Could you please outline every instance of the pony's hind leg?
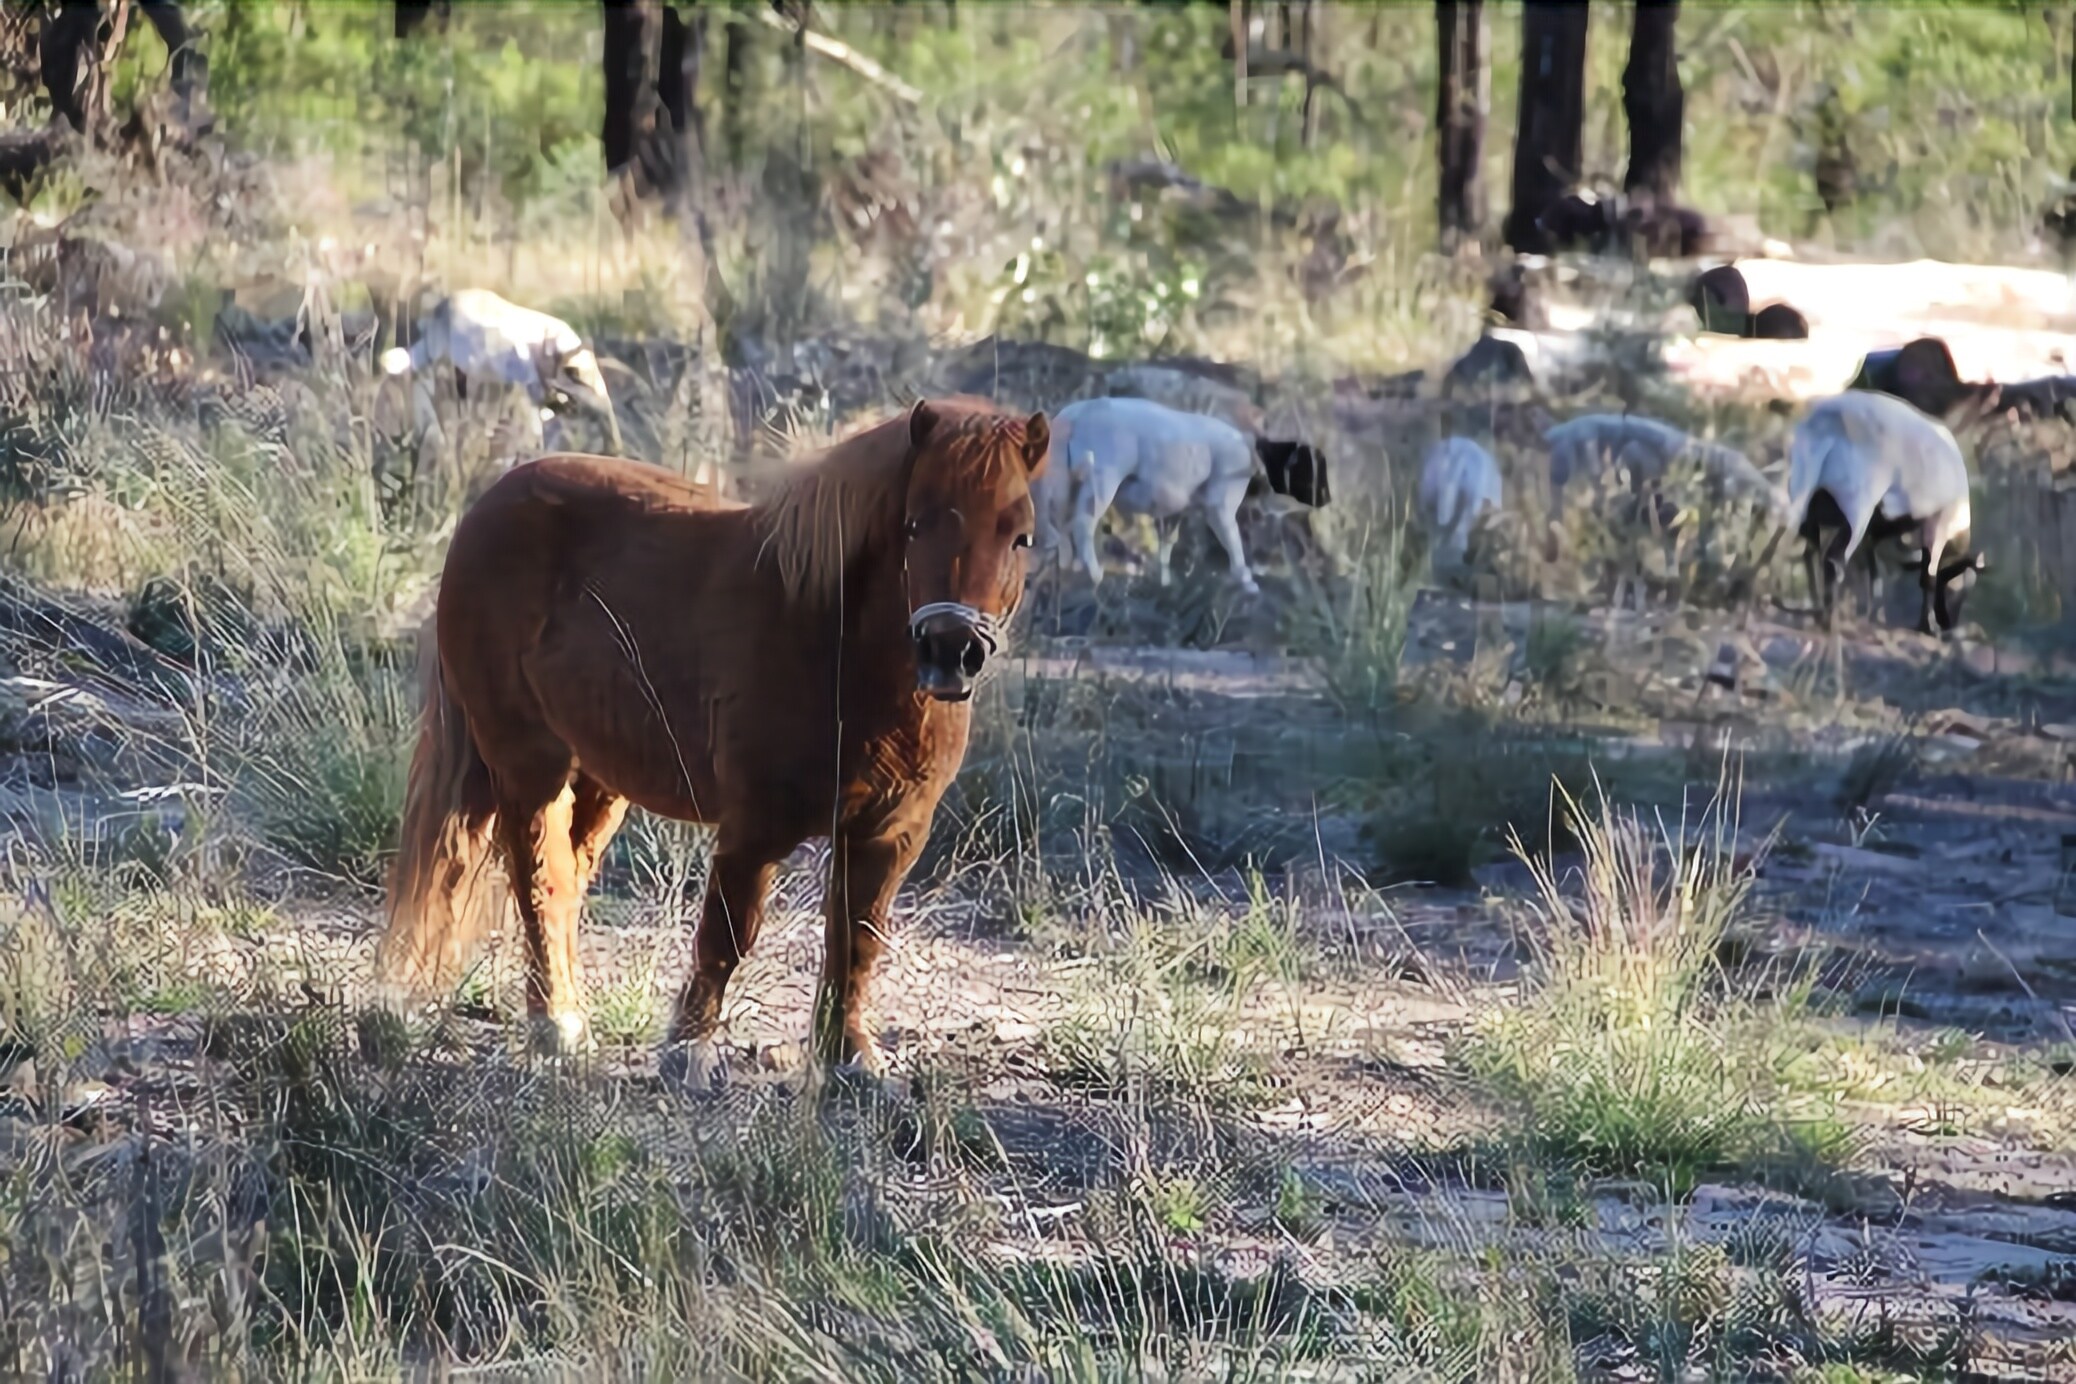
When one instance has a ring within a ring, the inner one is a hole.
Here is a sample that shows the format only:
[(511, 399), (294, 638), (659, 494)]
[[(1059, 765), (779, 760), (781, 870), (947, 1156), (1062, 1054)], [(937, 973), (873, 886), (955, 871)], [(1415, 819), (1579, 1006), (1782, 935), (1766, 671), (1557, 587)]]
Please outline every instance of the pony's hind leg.
[(497, 820), (522, 925), (526, 967), (525, 994), (535, 1047), (551, 1054), (580, 1050), (590, 1039), (578, 977), (576, 929), (580, 898), (577, 858), (571, 833), (575, 794), (564, 769), (562, 782), (545, 800), (539, 792), (517, 794), (500, 785)]
[(570, 834), (575, 860), (577, 897), (580, 903), (594, 879), (604, 853), (625, 819), (628, 801), (614, 793), (596, 779), (579, 771), (573, 782)]
[(710, 867), (701, 916), (694, 934), (694, 964), (677, 1004), (660, 1070), (666, 1082), (699, 1090), (709, 1089), (724, 1075), (716, 1042), (725, 990), (733, 972), (754, 944), (761, 926), (765, 901), (778, 866), (792, 845), (752, 847), (726, 841), (718, 844)]

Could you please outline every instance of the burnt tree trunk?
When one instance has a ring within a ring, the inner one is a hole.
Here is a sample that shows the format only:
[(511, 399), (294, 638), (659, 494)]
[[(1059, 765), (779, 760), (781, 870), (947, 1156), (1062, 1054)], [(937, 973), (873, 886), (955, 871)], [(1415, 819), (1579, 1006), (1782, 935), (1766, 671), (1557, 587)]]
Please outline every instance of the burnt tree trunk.
[(1625, 194), (1649, 194), (1663, 202), (1675, 197), (1681, 177), (1684, 95), (1677, 67), (1676, 34), (1679, 0), (1637, 0), (1628, 59), (1623, 75), (1623, 106), (1629, 134), (1629, 157), (1624, 179)]
[(762, 58), (765, 36), (761, 25), (745, 11), (759, 0), (735, 0), (731, 7), (735, 11), (726, 27), (727, 41), (723, 62), (722, 146), (729, 166), (738, 170), (746, 164), (750, 150), (751, 112), (763, 99), (765, 82)]
[(1482, 229), (1486, 212), (1481, 170), (1490, 91), (1487, 29), (1481, 0), (1436, 0), (1439, 71), (1436, 124), (1439, 171), (1438, 218), (1442, 248), (1446, 254), (1468, 239), (1475, 239)]
[(1300, 30), (1299, 49), (1304, 68), (1304, 80), (1301, 123), (1301, 146), (1308, 151), (1316, 144), (1318, 121), (1318, 69), (1315, 59), (1315, 47), (1317, 18), (1314, 0), (1304, 0), (1299, 15)]
[(393, 15), (393, 31), (397, 39), (411, 38), (430, 18), (436, 19), (438, 29), (444, 33), (449, 22), (451, 0), (395, 0)]
[(601, 139), (608, 174), (628, 178), (636, 195), (672, 199), (682, 190), (684, 161), (676, 124), (658, 85), (676, 86), (682, 74), (662, 75), (665, 25), (664, 6), (657, 0), (602, 0), (604, 27), (604, 111)]
[(695, 158), (704, 159), (706, 134), (700, 102), (700, 84), (707, 32), (706, 15), (703, 7), (694, 2), (687, 20), (675, 5), (664, 9), (658, 82), (660, 98), (670, 118), (671, 126)]
[(1576, 183), (1581, 173), (1588, 4), (1572, 0), (1528, 0), (1523, 9), (1523, 37), (1518, 118), (1512, 181), (1512, 206), (1502, 230), (1506, 244), (1520, 253), (1548, 253), (1552, 242), (1539, 223), (1543, 213)]
[(107, 115), (109, 59), (119, 50), (128, 21), (129, 0), (117, 0), (105, 5), (98, 0), (63, 0), (46, 20), (41, 36), (39, 56), (43, 85), (55, 111), (80, 133), (92, 133), (105, 124)]

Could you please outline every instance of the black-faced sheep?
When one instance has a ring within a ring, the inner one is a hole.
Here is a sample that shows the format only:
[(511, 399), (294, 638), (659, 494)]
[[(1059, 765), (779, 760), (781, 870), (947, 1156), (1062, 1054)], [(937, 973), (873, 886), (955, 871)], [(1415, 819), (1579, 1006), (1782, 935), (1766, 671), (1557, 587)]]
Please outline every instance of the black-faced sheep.
[(1817, 404), (1797, 427), (1791, 447), (1788, 524), (1803, 539), (1805, 569), (1823, 621), (1828, 625), (1833, 615), (1835, 593), (1855, 552), (1865, 545), (1915, 532), (1924, 556), (1917, 564), (1922, 597), (1918, 628), (1925, 633), (1955, 628), (1961, 603), (1983, 565), (1979, 555), (1948, 560), (1951, 553), (1965, 552), (1972, 522), (1967, 469), (1958, 444), (1944, 425), (1895, 396), (1873, 391), (1852, 391)]

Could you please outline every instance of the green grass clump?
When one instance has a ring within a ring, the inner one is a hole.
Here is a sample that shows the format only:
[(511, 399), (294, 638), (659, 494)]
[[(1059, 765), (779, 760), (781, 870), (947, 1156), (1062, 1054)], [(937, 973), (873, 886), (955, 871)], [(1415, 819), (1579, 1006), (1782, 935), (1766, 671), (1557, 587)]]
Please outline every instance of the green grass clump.
[(1516, 1115), (1534, 1155), (1589, 1176), (1638, 1177), (1681, 1191), (1712, 1171), (1787, 1157), (1827, 1158), (1841, 1151), (1835, 1123), (1792, 1102), (1792, 1078), (1805, 1055), (1807, 987), (1779, 975), (1732, 974), (1719, 961), (1719, 948), (1748, 905), (1752, 866), (1737, 856), (1735, 822), (1720, 796), (1693, 821), (1652, 825), (1605, 802), (1590, 818), (1569, 800), (1585, 858), (1575, 887), (1544, 859), (1520, 851), (1537, 878), (1521, 1004), (1489, 1015), (1457, 1048), (1457, 1062)]

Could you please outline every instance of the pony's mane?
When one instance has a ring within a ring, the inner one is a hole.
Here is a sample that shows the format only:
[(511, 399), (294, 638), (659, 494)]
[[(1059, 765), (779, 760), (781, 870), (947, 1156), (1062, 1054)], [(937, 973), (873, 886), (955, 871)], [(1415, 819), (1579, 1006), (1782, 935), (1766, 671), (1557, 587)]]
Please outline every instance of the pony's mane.
[[(764, 535), (758, 561), (774, 560), (789, 601), (814, 602), (835, 597), (842, 574), (861, 556), (895, 539), (903, 519), (911, 470), (909, 414), (905, 412), (839, 441), (753, 508)], [(1004, 414), (983, 400), (939, 399), (928, 402), (936, 421), (924, 451), (941, 458), (941, 464), (969, 472), (975, 484), (989, 483), (1001, 466), (1020, 455), (1027, 422), (1023, 417)]]

